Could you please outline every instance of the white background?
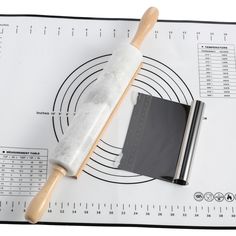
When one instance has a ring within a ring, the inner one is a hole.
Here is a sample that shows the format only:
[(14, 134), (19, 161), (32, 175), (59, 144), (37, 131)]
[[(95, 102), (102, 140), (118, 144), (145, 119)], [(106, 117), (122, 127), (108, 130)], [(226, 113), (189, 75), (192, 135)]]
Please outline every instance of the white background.
[[(155, 6), (159, 8), (160, 12), (160, 19), (187, 20), (227, 21), (231, 21), (236, 22), (236, 2), (233, 0), (226, 0), (222, 1), (216, 0), (163, 0), (121, 0), (117, 1), (107, 0), (0, 0), (0, 14), (37, 14), (58, 15), (79, 16), (102, 17), (111, 17), (140, 18), (144, 10), (150, 6)], [(164, 235), (168, 234), (179, 235), (220, 235), (224, 234), (231, 235), (235, 234), (234, 230), (229, 231), (213, 230), (173, 229), (150, 228), (128, 227), (107, 227), (63, 226), (29, 225), (6, 225), (0, 225), (0, 235), (41, 235), (45, 234), (50, 235), (54, 235), (58, 234), (62, 235), (87, 235), (89, 234), (98, 236), (101, 235), (113, 235), (111, 236), (126, 235), (140, 236), (147, 235)]]

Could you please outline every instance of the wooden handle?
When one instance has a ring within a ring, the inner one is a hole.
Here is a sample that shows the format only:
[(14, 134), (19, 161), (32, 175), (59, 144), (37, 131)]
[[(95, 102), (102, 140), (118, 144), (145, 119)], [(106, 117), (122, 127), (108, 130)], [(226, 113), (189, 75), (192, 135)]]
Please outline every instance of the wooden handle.
[(37, 223), (41, 218), (45, 211), (47, 210), (50, 198), (51, 198), (52, 192), (56, 185), (62, 177), (66, 175), (66, 170), (63, 168), (59, 166), (55, 166), (53, 169), (51, 174), (47, 181), (44, 185), (40, 191), (33, 199), (28, 207), (25, 215), (25, 219), (31, 223)]
[(131, 44), (137, 48), (141, 48), (140, 47), (143, 41), (146, 36), (150, 31), (153, 27), (157, 21), (159, 14), (159, 13), (158, 9), (154, 7), (151, 7), (147, 9), (141, 19), (139, 24), (138, 29), (132, 41), (131, 40)]

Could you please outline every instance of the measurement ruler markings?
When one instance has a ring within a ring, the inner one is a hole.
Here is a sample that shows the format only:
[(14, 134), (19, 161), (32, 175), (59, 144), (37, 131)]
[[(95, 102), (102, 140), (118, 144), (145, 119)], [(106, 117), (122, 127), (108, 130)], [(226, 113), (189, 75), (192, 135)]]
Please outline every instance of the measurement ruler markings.
[[(189, 33), (188, 31), (183, 30), (179, 30), (175, 31), (171, 30), (167, 32), (167, 38), (171, 40), (174, 37), (180, 37), (183, 41), (187, 39), (187, 38), (191, 40), (191, 39), (195, 39), (199, 40), (202, 32), (197, 31)], [(164, 33), (154, 29), (152, 34), (154, 39), (156, 39), (158, 38), (158, 34), (162, 34)], [(57, 36), (61, 36), (62, 34), (62, 26), (58, 26), (56, 30), (57, 34)], [(214, 41), (215, 33), (213, 32), (209, 32), (208, 35), (209, 35), (209, 39), (211, 42)], [(222, 33), (222, 39), (226, 42), (228, 38), (229, 34), (227, 33)], [(117, 36), (117, 30), (116, 28), (111, 30), (112, 32), (113, 38), (116, 38)], [(74, 37), (76, 30), (75, 32), (75, 27), (72, 27), (70, 33), (71, 37)], [(34, 30), (35, 26), (31, 25), (29, 27), (29, 33), (32, 34), (34, 33), (33, 28)], [(98, 31), (98, 37), (101, 38), (102, 36), (102, 28), (97, 29), (95, 30)], [(19, 32), (20, 27), (22, 27), (23, 26), (16, 25), (15, 28), (15, 33), (18, 34)], [(42, 30), (43, 35), (46, 35), (47, 33), (47, 26), (43, 26), (43, 32)], [(88, 33), (89, 29), (90, 28), (85, 28), (85, 37), (88, 37), (89, 35)], [(127, 38), (131, 37), (130, 36), (130, 31), (128, 28), (127, 33)], [(217, 50), (223, 50), (221, 49), (214, 49)], [(233, 50), (231, 49), (226, 49), (229, 50)], [(188, 36), (191, 35), (191, 37)], [(206, 34), (208, 33), (203, 33)], [(1, 31), (0, 33), (1, 35)]]
[(47, 31), (47, 27), (45, 25), (43, 29), (43, 34), (46, 35)]
[[(182, 217), (208, 217), (206, 218), (212, 217), (223, 218), (226, 216), (231, 218), (235, 218), (234, 214), (229, 215), (225, 215), (227, 211), (228, 208), (226, 207), (223, 209), (221, 206), (217, 208), (219, 210), (219, 214), (214, 214), (212, 215), (212, 210), (214, 210), (215, 212), (216, 208), (216, 206), (212, 207), (212, 209), (208, 206), (206, 208), (207, 211), (206, 214), (199, 215), (197, 206), (194, 207), (190, 206), (182, 206), (182, 210), (183, 214)], [(64, 202), (61, 202), (59, 206), (60, 213), (65, 213), (66, 210), (70, 210), (71, 207), (71, 213), (73, 214), (77, 213), (78, 214), (89, 214), (88, 208), (88, 203), (84, 203), (85, 211), (75, 211), (76, 207), (76, 203), (70, 204), (70, 202), (67, 202), (64, 206)], [(5, 205), (10, 207), (4, 208), (3, 204), (0, 200), (0, 207), (2, 211), (6, 210), (10, 211), (17, 207), (20, 210), (19, 206), (22, 206), (23, 210), (25, 210), (26, 204), (25, 202), (24, 207), (20, 201), (7, 201), (6, 200)], [(127, 214), (134, 215), (132, 211), (132, 210), (127, 212), (127, 210), (124, 206), (126, 205), (123, 202), (121, 212), (120, 212), (118, 208), (115, 212), (111, 211), (112, 208), (108, 209), (107, 213), (110, 214), (119, 214), (121, 213), (121, 216)], [(148, 203), (146, 210), (148, 211), (144, 212), (137, 212), (136, 210), (136, 215), (142, 213), (145, 217), (145, 215), (148, 216), (155, 213), (160, 216), (164, 216), (163, 214), (164, 212), (153, 211), (149, 212), (150, 208), (148, 208), (149, 204)], [(171, 217), (179, 217), (182, 215), (176, 214), (175, 208), (178, 209), (174, 205), (170, 205), (170, 209), (166, 204), (164, 208), (164, 209), (168, 209), (170, 214)], [(96, 214), (100, 215), (101, 214), (105, 214), (104, 209), (101, 208), (101, 203), (98, 203), (97, 208), (94, 209)], [(49, 202), (49, 213), (52, 213), (51, 204), (53, 203)], [(193, 212), (192, 213), (194, 214), (187, 214), (186, 210), (187, 208), (191, 211), (189, 213)], [(231, 207), (232, 214), (234, 212), (233, 207)], [(137, 210), (137, 208), (135, 209), (136, 204), (132, 204), (134, 205), (134, 209)], [(55, 206), (57, 205), (57, 202), (54, 202)], [(165, 213), (168, 213), (168, 211), (165, 211)], [(165, 214), (165, 216), (168, 216), (168, 215)], [(56, 210), (55, 207), (54, 210)], [(93, 214), (93, 212), (90, 213)], [(65, 207), (66, 204), (66, 209)], [(203, 207), (202, 208), (204, 211)]]
[(130, 36), (130, 30), (128, 28), (127, 33), (127, 38), (131, 37)]

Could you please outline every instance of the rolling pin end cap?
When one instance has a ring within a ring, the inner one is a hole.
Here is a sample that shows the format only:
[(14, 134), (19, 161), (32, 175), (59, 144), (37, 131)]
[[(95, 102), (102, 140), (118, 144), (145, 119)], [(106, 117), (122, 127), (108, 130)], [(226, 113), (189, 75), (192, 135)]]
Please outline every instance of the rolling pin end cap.
[(36, 224), (38, 221), (39, 220), (35, 218), (28, 214), (25, 214), (25, 220), (32, 224)]
[(156, 16), (154, 17), (158, 17), (159, 13), (159, 10), (157, 8), (152, 6), (153, 7), (149, 7), (147, 11), (148, 11), (154, 15)]

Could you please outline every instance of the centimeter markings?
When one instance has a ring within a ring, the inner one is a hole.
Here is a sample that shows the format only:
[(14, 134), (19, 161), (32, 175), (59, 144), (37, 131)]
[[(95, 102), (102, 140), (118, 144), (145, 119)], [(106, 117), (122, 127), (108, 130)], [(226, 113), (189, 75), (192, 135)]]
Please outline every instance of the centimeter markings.
[[(70, 33), (71, 37), (80, 36), (90, 37), (89, 36), (89, 28), (85, 28), (80, 31), (74, 27), (71, 27)], [(64, 35), (63, 28), (62, 26), (57, 26), (55, 31), (58, 37)], [(169, 40), (175, 39), (175, 32), (171, 30), (170, 30), (165, 33), (168, 35), (166, 35)], [(188, 37), (188, 32), (184, 30), (182, 30), (180, 34), (176, 35), (179, 36), (183, 39), (181, 40), (186, 40)], [(110, 33), (113, 38), (116, 38), (118, 34), (118, 30), (114, 28), (115, 29), (112, 29)], [(226, 42), (229, 36), (227, 32), (222, 32), (221, 34), (221, 38)], [(213, 41), (215, 37), (215, 33), (214, 32), (210, 32), (209, 31), (208, 36), (209, 41)], [(47, 26), (43, 26), (41, 30), (41, 31), (43, 35), (47, 35), (48, 31), (48, 27)], [(97, 31), (97, 36), (101, 39), (103, 35), (102, 28), (98, 28)], [(194, 36), (197, 41), (201, 40), (201, 32), (197, 31)], [(158, 39), (159, 30), (153, 30), (152, 36), (156, 39)], [(31, 36), (34, 32), (33, 25), (30, 25), (27, 31)], [(21, 32), (21, 28), (18, 24), (15, 27), (15, 34), (19, 34)], [(127, 29), (127, 38), (130, 38), (130, 29)], [(0, 33), (1, 35), (1, 30)]]
[[(86, 215), (90, 214), (95, 215), (137, 215), (144, 216), (175, 217), (190, 217), (221, 218), (236, 218), (236, 208), (233, 206), (229, 206), (197, 205), (193, 206), (189, 205), (171, 205), (149, 204), (139, 204), (131, 203), (133, 204), (123, 203), (104, 203), (72, 202), (59, 202), (50, 202), (48, 209), (48, 214), (53, 213)], [(26, 212), (27, 202), (25, 201), (8, 201), (0, 201), (0, 213), (13, 212)]]

